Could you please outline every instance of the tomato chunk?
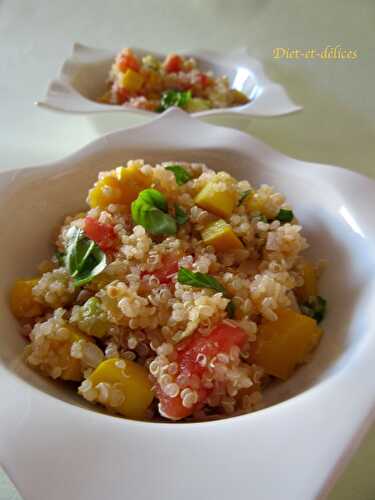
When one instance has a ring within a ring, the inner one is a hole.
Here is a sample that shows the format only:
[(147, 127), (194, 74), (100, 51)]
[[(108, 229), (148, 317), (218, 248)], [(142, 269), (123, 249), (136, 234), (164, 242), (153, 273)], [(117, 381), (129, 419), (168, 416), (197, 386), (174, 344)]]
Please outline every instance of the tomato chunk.
[(116, 91), (116, 95), (117, 103), (119, 104), (123, 104), (128, 101), (130, 97), (130, 93), (124, 88), (118, 88)]
[[(203, 336), (197, 333), (181, 344), (177, 359), (179, 366), (179, 373), (187, 377), (187, 386), (189, 386), (189, 379), (192, 380), (197, 377), (201, 378), (203, 374), (208, 368), (208, 364), (211, 359), (219, 353), (229, 353), (232, 346), (236, 345), (240, 347), (245, 343), (247, 335), (242, 329), (236, 326), (225, 323), (220, 323), (211, 332), (208, 336)], [(194, 405), (188, 408), (184, 406), (180, 395), (173, 397), (166, 395), (159, 385), (157, 388), (157, 395), (160, 402), (159, 409), (162, 415), (173, 420), (180, 420), (190, 415), (196, 410), (203, 406), (211, 391), (201, 386), (198, 390), (198, 400)], [(208, 363), (202, 363), (203, 358)]]
[(209, 77), (204, 73), (200, 73), (197, 78), (198, 79), (198, 83), (203, 87), (206, 87), (210, 85), (211, 81)]
[(160, 268), (152, 272), (146, 272), (142, 273), (142, 276), (152, 275), (156, 276), (159, 280), (160, 284), (165, 284), (169, 285), (172, 281), (173, 276), (177, 273), (179, 268), (178, 261), (173, 258), (166, 258), (162, 260), (162, 264)]
[(140, 67), (140, 63), (136, 55), (129, 49), (125, 49), (120, 55), (117, 62), (118, 67), (120, 71), (124, 72), (129, 69), (131, 69), (135, 71), (139, 71)]
[(178, 420), (182, 419), (186, 417), (192, 413), (192, 408), (187, 408), (183, 406), (182, 401), (179, 395), (175, 397), (170, 397), (165, 394), (158, 384), (156, 387), (156, 393), (160, 403), (159, 406), (160, 413), (167, 418), (174, 420)]
[(181, 57), (179, 55), (175, 54), (171, 54), (166, 57), (166, 58), (163, 64), (163, 66), (166, 72), (170, 73), (174, 72), (178, 72), (182, 70), (183, 65), (183, 61)]
[(232, 346), (236, 345), (240, 347), (245, 343), (247, 335), (241, 328), (223, 322), (219, 324), (212, 330), (208, 336), (203, 336), (196, 333), (186, 344), (183, 349), (179, 351), (178, 360), (180, 367), (180, 371), (188, 376), (194, 374), (201, 376), (206, 369), (206, 365), (201, 361), (207, 359), (208, 361), (221, 352), (228, 354)]
[(104, 251), (112, 250), (116, 246), (117, 242), (117, 237), (112, 225), (108, 224), (101, 223), (96, 219), (92, 217), (86, 216), (85, 221), (84, 232), (86, 233), (87, 237), (96, 242), (100, 248)]

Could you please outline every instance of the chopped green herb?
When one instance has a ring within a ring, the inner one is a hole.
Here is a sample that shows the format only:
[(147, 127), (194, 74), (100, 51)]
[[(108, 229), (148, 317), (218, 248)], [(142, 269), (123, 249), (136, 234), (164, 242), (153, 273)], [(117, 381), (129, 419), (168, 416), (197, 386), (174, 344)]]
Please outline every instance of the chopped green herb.
[(149, 188), (140, 192), (138, 198), (143, 202), (150, 205), (155, 207), (167, 213), (168, 207), (166, 199), (162, 193), (155, 189)]
[(177, 204), (175, 204), (175, 217), (178, 225), (182, 225), (186, 223), (187, 222), (189, 218), (186, 212)]
[(67, 234), (68, 240), (68, 244), (66, 256), (64, 259), (65, 265), (69, 273), (74, 279), (74, 286), (81, 286), (89, 282), (104, 270), (107, 264), (106, 255), (95, 242), (86, 237), (82, 230), (72, 225)]
[(227, 293), (225, 288), (212, 276), (208, 274), (198, 272), (194, 272), (187, 269), (183, 267), (180, 267), (177, 277), (177, 281), (182, 284), (190, 285), (190, 286), (198, 288), (207, 288), (223, 293), (226, 297)]
[(294, 216), (294, 215), (292, 210), (284, 209), (280, 209), (280, 210), (277, 216), (276, 215), (276, 220), (278, 220), (283, 223), (291, 222), (293, 220)]
[[(189, 285), (196, 288), (206, 288), (211, 289), (217, 292), (221, 292), (226, 298), (229, 298), (229, 295), (227, 291), (216, 278), (208, 274), (198, 272), (194, 272), (187, 269), (181, 266), (177, 275), (177, 280), (179, 283)], [(233, 318), (235, 313), (235, 304), (231, 299), (227, 306), (226, 310), (229, 318)]]
[(240, 196), (238, 204), (239, 207), (245, 200), (252, 191), (250, 188), (249, 190), (247, 190), (241, 193)]
[(226, 308), (227, 313), (229, 318), (232, 319), (235, 317), (235, 303), (231, 299)]
[(315, 296), (309, 298), (308, 302), (301, 305), (300, 307), (302, 313), (313, 318), (319, 323), (324, 319), (326, 312), (327, 301), (320, 296)]
[(267, 218), (264, 214), (260, 214), (259, 217), (259, 221), (266, 223), (268, 223), (269, 222)]
[(57, 261), (60, 266), (65, 266), (65, 254), (64, 252), (56, 251), (54, 255)]
[(175, 176), (176, 182), (178, 185), (182, 185), (192, 179), (192, 177), (190, 173), (180, 165), (171, 165), (166, 167), (166, 170), (172, 171), (173, 172)]
[(191, 98), (191, 91), (187, 91), (167, 90), (162, 95), (159, 108), (157, 110), (158, 112), (162, 112), (167, 109), (174, 106), (183, 108), (188, 102)]
[(166, 212), (168, 207), (164, 195), (155, 189), (147, 189), (140, 192), (136, 200), (131, 203), (131, 212), (133, 220), (136, 224), (142, 225), (150, 234), (157, 235), (174, 235), (177, 231), (177, 221)]
[(77, 323), (79, 328), (84, 332), (90, 335), (97, 337), (103, 337), (107, 332), (110, 326), (110, 323), (106, 312), (102, 308), (100, 300), (96, 297), (90, 297), (78, 310), (78, 319)]

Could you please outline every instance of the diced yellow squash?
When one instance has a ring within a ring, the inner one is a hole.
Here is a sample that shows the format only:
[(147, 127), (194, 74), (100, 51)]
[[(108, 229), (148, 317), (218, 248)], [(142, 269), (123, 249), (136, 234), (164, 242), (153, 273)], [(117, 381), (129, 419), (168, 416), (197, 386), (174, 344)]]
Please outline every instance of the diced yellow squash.
[(23, 280), (22, 279), (16, 280), (12, 288), (10, 296), (10, 302), (12, 313), (19, 319), (23, 319), (37, 317), (42, 315), (44, 311), (44, 306), (36, 301), (32, 293), (32, 289), (39, 281), (38, 277), (33, 279)]
[(161, 76), (157, 71), (153, 71), (151, 70), (148, 75), (147, 84), (150, 89), (156, 89), (160, 87), (162, 81)]
[(110, 204), (117, 204), (128, 205), (137, 198), (140, 191), (149, 187), (152, 181), (150, 177), (142, 173), (139, 165), (134, 164), (127, 167), (121, 166), (110, 172), (104, 177), (96, 182), (93, 188), (89, 190), (87, 203), (93, 208), (98, 207), (102, 209), (106, 208)]
[(210, 109), (211, 107), (210, 101), (206, 99), (200, 98), (190, 98), (184, 107), (184, 109), (190, 113), (192, 113), (204, 111)]
[[(68, 335), (63, 338), (54, 338), (47, 335), (43, 338), (43, 344), (40, 346), (40, 341), (36, 340), (36, 348), (40, 351), (45, 352), (45, 357), (38, 365), (38, 369), (45, 374), (54, 378), (60, 378), (69, 381), (81, 381), (83, 378), (83, 369), (81, 360), (71, 356), (71, 348), (73, 343), (82, 340), (90, 342), (89, 338), (73, 325), (67, 324), (63, 328), (68, 331)], [(33, 339), (27, 350), (28, 354), (32, 353), (35, 346)], [(53, 373), (54, 368), (60, 368), (61, 372), (55, 377)]]
[(127, 69), (125, 73), (123, 75), (121, 79), (121, 85), (122, 87), (130, 92), (138, 92), (141, 88), (143, 84), (144, 80), (144, 78), (141, 74), (137, 72), (132, 69)]
[[(70, 350), (73, 342), (77, 342), (81, 340), (89, 341), (89, 337), (88, 337), (78, 329), (71, 325), (65, 326), (70, 332), (70, 337), (67, 343), (68, 349), (66, 355), (65, 367), (62, 372), (61, 379), (69, 381), (81, 381), (83, 378), (83, 373), (82, 364), (80, 360), (72, 357), (70, 354)], [(63, 351), (60, 351), (59, 356), (63, 355)]]
[(314, 267), (309, 261), (305, 261), (302, 268), (302, 274), (304, 279), (304, 283), (302, 286), (295, 289), (295, 293), (300, 302), (308, 302), (309, 297), (318, 295), (317, 282), (317, 275)]
[(321, 337), (322, 333), (315, 320), (307, 316), (298, 313), (289, 309), (277, 310), (278, 318), (276, 321), (264, 321), (260, 326), (258, 332), (257, 339), (251, 359), (252, 362), (262, 367), (266, 373), (284, 380), (291, 376), (296, 366), (304, 362), (307, 356), (317, 345)]
[(260, 197), (259, 196), (255, 191), (251, 191), (248, 195), (244, 201), (244, 205), (246, 206), (249, 211), (263, 213), (263, 211), (266, 200)]
[[(153, 400), (152, 384), (148, 377), (148, 371), (140, 365), (130, 360), (120, 360), (117, 358), (111, 358), (100, 363), (99, 365), (90, 376), (89, 379), (94, 387), (101, 382), (110, 384), (114, 388), (121, 391), (124, 397), (124, 401), (116, 410), (123, 415), (130, 418), (143, 418), (147, 409)], [(125, 363), (125, 367), (120, 366)]]
[(232, 102), (232, 104), (238, 105), (242, 105), (247, 103), (248, 101), (249, 103), (249, 99), (247, 95), (236, 89), (231, 89), (230, 91), (230, 95)]
[(195, 202), (199, 207), (212, 213), (220, 217), (227, 218), (232, 214), (236, 203), (236, 193), (232, 186), (228, 183), (228, 189), (224, 190), (220, 190), (217, 188), (218, 184), (216, 178), (212, 178), (195, 197)]
[(117, 178), (110, 174), (109, 174), (95, 183), (93, 188), (89, 190), (87, 202), (88, 201), (89, 207), (93, 208), (98, 207), (102, 209), (106, 208), (110, 204), (121, 204), (122, 196), (122, 192), (121, 185)]
[(138, 164), (133, 164), (126, 167), (122, 166), (116, 168), (116, 178), (120, 181), (121, 185), (122, 193), (122, 203), (129, 205), (133, 201), (137, 198), (139, 193), (150, 186), (153, 180), (148, 176), (142, 173), (140, 169), (141, 168)]
[(229, 251), (237, 249), (244, 247), (243, 246), (240, 240), (234, 232), (230, 224), (228, 224), (224, 219), (220, 219), (214, 222), (213, 222), (206, 227), (201, 233), (202, 238), (204, 242), (208, 245), (212, 245), (217, 251), (222, 252)]
[[(83, 373), (82, 364), (80, 359), (73, 358), (70, 354), (71, 347), (73, 343), (82, 340), (90, 342), (89, 336), (87, 336), (77, 328), (72, 325), (66, 325), (65, 328), (69, 331), (70, 335), (69, 339), (64, 342), (65, 346), (65, 350), (61, 348), (61, 342), (56, 342), (56, 350), (61, 362), (60, 364), (65, 366), (63, 370), (60, 378), (64, 380), (77, 381), (81, 381), (83, 378)], [(65, 359), (61, 359), (63, 355)]]
[(161, 64), (157, 57), (156, 57), (152, 55), (147, 55), (143, 57), (142, 60), (143, 65), (153, 70), (158, 71), (160, 67)]

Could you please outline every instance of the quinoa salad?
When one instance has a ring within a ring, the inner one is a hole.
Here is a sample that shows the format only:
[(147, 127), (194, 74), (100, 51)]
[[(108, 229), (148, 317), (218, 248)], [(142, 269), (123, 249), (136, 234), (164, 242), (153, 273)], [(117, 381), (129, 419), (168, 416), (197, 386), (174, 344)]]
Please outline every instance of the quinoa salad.
[(254, 186), (223, 171), (217, 172), (200, 163), (172, 162), (150, 165), (141, 160), (131, 160), (124, 166), (99, 173), (98, 179), (88, 192), (88, 210), (66, 217), (54, 235), (55, 253), (40, 265), (35, 277), (15, 280), (10, 295), (11, 309), (28, 341), (24, 354), (25, 362), (46, 377), (63, 380), (85, 400), (112, 413), (134, 419), (174, 421), (200, 421), (247, 413), (262, 407), (262, 391), (275, 381), (288, 379), (301, 364), (307, 362), (320, 340), (322, 331), (318, 325), (324, 317), (327, 302), (318, 294), (319, 266), (302, 256), (308, 245), (292, 209), (283, 196), (268, 185)]
[(196, 60), (173, 53), (168, 55), (163, 61), (152, 55), (147, 55), (142, 58), (138, 57), (131, 49), (125, 48), (117, 56), (111, 68), (107, 83), (107, 90), (98, 102), (117, 105), (125, 105), (154, 112), (162, 112), (171, 106), (178, 106), (190, 113), (204, 111), (214, 108), (225, 108), (242, 105), (249, 102), (249, 98), (237, 89), (230, 88), (229, 79), (225, 76), (215, 76), (212, 71), (205, 72), (200, 69)]

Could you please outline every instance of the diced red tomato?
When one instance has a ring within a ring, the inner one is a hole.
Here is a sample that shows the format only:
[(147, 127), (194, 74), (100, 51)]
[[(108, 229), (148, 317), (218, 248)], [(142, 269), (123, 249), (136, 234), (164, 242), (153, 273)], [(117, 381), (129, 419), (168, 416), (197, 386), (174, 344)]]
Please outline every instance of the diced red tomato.
[(175, 420), (179, 420), (186, 417), (192, 413), (192, 408), (187, 408), (183, 406), (182, 401), (180, 396), (174, 397), (173, 398), (168, 396), (164, 393), (159, 385), (157, 385), (156, 390), (157, 396), (159, 400), (161, 413), (168, 418)]
[(156, 276), (159, 280), (160, 284), (165, 284), (169, 285), (172, 281), (173, 276), (178, 272), (179, 267), (178, 262), (175, 258), (170, 257), (162, 260), (162, 264), (160, 268), (152, 272), (145, 272), (140, 276), (152, 275)]
[[(180, 344), (177, 361), (179, 365), (179, 373), (185, 375), (189, 378), (195, 375), (201, 378), (208, 365), (199, 362), (199, 358), (205, 356), (208, 362), (220, 352), (229, 353), (232, 346), (236, 345), (240, 347), (245, 343), (247, 335), (242, 329), (236, 326), (227, 324), (223, 322), (216, 326), (208, 336), (203, 336), (197, 333), (184, 342)], [(200, 387), (198, 390), (198, 401), (193, 407), (189, 408), (184, 407), (180, 395), (172, 398), (166, 395), (158, 385), (156, 390), (159, 401), (162, 414), (174, 420), (179, 420), (186, 417), (202, 406), (208, 397), (210, 390)]]
[(116, 91), (116, 96), (117, 102), (118, 104), (122, 104), (129, 100), (130, 96), (129, 92), (124, 88), (120, 88), (119, 86)]
[(129, 49), (125, 49), (120, 55), (117, 62), (117, 65), (120, 71), (124, 72), (128, 69), (132, 69), (135, 71), (139, 71), (140, 69), (140, 63), (136, 55)]
[(166, 58), (163, 64), (163, 66), (166, 72), (170, 73), (174, 72), (178, 72), (182, 70), (183, 65), (183, 61), (181, 57), (179, 55), (175, 54), (171, 54), (166, 57)]
[(188, 376), (194, 374), (201, 376), (206, 369), (203, 363), (199, 363), (199, 358), (205, 356), (208, 361), (221, 352), (228, 354), (232, 346), (236, 345), (240, 347), (245, 343), (247, 335), (241, 328), (227, 324), (223, 322), (213, 328), (208, 336), (203, 336), (198, 334), (194, 334), (184, 347), (178, 354), (178, 360), (180, 367), (180, 371)]
[(210, 85), (211, 81), (209, 77), (204, 73), (201, 73), (197, 76), (198, 82), (201, 86), (205, 88), (206, 87)]
[(180, 396), (174, 397), (173, 398), (166, 395), (158, 385), (156, 388), (156, 393), (160, 403), (160, 409), (162, 414), (168, 418), (175, 420), (179, 420), (184, 418), (190, 415), (197, 409), (203, 406), (204, 401), (206, 400), (209, 393), (209, 391), (203, 388), (198, 389), (198, 402), (190, 408), (185, 407), (182, 403), (182, 400)]
[(86, 233), (87, 237), (96, 242), (103, 251), (107, 251), (111, 250), (116, 246), (117, 242), (117, 237), (112, 225), (100, 223), (97, 219), (87, 216), (85, 220), (84, 232)]

